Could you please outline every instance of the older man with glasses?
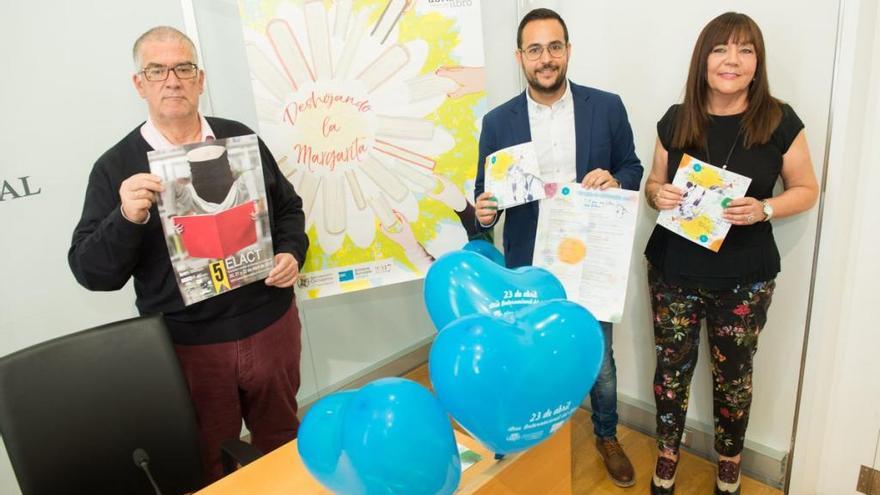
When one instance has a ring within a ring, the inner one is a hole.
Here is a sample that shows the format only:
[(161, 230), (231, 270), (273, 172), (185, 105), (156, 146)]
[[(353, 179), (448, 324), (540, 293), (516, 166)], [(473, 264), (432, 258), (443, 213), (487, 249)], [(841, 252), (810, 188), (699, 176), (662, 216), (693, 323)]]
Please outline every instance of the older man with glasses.
[[(639, 189), (643, 168), (634, 151), (633, 135), (623, 103), (617, 95), (571, 83), (566, 76), (571, 49), (567, 28), (562, 18), (552, 10), (540, 8), (526, 14), (519, 25), (515, 55), (529, 85), (526, 91), (491, 111), (484, 117), (480, 139), (477, 177), (475, 185), (476, 213), (480, 229), (491, 229), (498, 219), (497, 204), (492, 192), (484, 190), (486, 157), (497, 150), (531, 141), (535, 148), (544, 182), (554, 183), (581, 182), (584, 187), (603, 189), (612, 188)], [(591, 392), (592, 419), (599, 452), (614, 483), (622, 487), (634, 486), (634, 469), (616, 438), (617, 421), (616, 370), (612, 349), (612, 324), (601, 322), (606, 342), (606, 352), (598, 378)], [(538, 202), (531, 202), (505, 210), (506, 218), (503, 230), (503, 241), (507, 266), (512, 268), (532, 264), (539, 207)]]
[(162, 26), (149, 30), (137, 39), (132, 50), (137, 71), (133, 76), (134, 87), (147, 104), (148, 118), (99, 158), (90, 174), (81, 218), (74, 232), (68, 260), (76, 279), (89, 290), (107, 291), (121, 289), (133, 276), (137, 307), (141, 314), (163, 314), (190, 390), (199, 424), (207, 481), (215, 480), (222, 475), (219, 446), (222, 439), (238, 437), (243, 418), (258, 449), (267, 452), (295, 438), (298, 425), (296, 395), (300, 381), (300, 324), (292, 288), (308, 249), (301, 200), (283, 174), (264, 143), (259, 143), (276, 264), (264, 282), (253, 283), (190, 306), (185, 306), (177, 286), (155, 204), (158, 195), (166, 186), (158, 176), (149, 173), (147, 151), (254, 133), (245, 125), (229, 120), (202, 116), (198, 109), (206, 75), (199, 69), (194, 45), (188, 37), (174, 28)]

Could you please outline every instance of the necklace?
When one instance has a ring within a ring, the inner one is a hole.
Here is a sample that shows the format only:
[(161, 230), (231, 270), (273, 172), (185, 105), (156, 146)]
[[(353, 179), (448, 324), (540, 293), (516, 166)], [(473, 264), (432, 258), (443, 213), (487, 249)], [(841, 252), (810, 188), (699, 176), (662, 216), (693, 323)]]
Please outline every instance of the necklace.
[[(727, 169), (729, 161), (736, 146), (740, 136), (742, 132), (742, 126), (739, 124), (737, 133), (723, 163), (721, 167), (723, 169)], [(712, 164), (711, 156), (709, 151), (708, 134), (707, 132), (706, 138), (705, 149), (708, 163)]]

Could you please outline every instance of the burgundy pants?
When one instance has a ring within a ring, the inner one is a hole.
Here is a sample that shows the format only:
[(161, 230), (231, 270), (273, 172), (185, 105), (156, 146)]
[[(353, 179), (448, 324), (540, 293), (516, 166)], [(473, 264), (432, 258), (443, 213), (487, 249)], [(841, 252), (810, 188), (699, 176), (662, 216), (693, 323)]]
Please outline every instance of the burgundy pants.
[(294, 439), (298, 428), (296, 396), (300, 383), (301, 328), (295, 303), (281, 318), (260, 332), (238, 341), (204, 345), (175, 345), (175, 349), (189, 387), (197, 417), (203, 459), (207, 481), (212, 482), (222, 477), (220, 445), (223, 440), (240, 437), (242, 418), (252, 435), (252, 443), (265, 454)]

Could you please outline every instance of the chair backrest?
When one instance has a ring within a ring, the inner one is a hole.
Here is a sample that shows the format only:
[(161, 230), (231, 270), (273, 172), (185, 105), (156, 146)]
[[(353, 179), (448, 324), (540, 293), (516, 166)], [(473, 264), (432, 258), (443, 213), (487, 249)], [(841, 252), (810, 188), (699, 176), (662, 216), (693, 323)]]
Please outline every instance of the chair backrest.
[(61, 337), (0, 358), (0, 430), (23, 495), (66, 494), (154, 494), (146, 474), (133, 463), (132, 454), (136, 448), (143, 448), (150, 457), (149, 468), (164, 495), (194, 491), (203, 485), (202, 469), (195, 414), (173, 347), (161, 317), (147, 317), (117, 322)]

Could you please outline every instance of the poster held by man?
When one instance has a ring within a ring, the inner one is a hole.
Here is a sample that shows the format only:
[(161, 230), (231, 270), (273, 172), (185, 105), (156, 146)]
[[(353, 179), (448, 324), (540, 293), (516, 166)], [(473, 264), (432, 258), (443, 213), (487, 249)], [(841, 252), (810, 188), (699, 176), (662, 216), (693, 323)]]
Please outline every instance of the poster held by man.
[(169, 254), (181, 294), (187, 306), (267, 277), (273, 266), (273, 250), (257, 136), (252, 134), (243, 136), (185, 145), (147, 153), (152, 173), (162, 178), (167, 187), (159, 196), (158, 206)]

